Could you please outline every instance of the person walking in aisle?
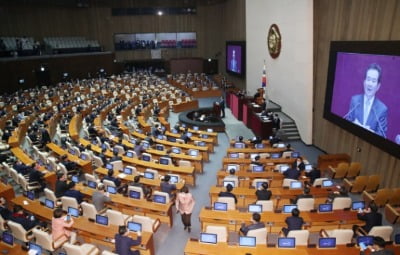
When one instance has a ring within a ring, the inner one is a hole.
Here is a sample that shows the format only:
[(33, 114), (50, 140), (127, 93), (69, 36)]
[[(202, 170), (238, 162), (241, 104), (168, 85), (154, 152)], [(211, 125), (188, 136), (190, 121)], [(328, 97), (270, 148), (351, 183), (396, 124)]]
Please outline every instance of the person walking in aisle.
[(176, 204), (177, 212), (181, 214), (182, 222), (184, 226), (184, 230), (188, 229), (189, 234), (191, 230), (191, 216), (195, 203), (195, 201), (187, 186), (183, 186), (181, 190), (177, 195), (175, 203)]

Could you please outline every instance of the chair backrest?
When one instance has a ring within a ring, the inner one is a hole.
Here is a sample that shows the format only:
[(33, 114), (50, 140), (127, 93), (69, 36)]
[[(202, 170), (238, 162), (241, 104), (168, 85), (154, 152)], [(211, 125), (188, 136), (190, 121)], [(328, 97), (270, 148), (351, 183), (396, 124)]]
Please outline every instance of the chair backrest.
[(38, 229), (33, 229), (33, 235), (35, 238), (35, 242), (43, 248), (49, 251), (54, 251), (53, 243), (51, 235), (46, 232), (43, 231)]
[(80, 153), (82, 154), (80, 155), (85, 155), (86, 160), (92, 160), (92, 158), (91, 154), (87, 153), (89, 152), (84, 151)]
[(342, 163), (338, 163), (337, 168), (335, 168), (335, 174), (333, 178), (337, 179), (341, 179), (345, 177), (347, 174), (349, 166), (349, 163), (345, 162), (340, 162)]
[(116, 145), (115, 144), (114, 149), (117, 149), (118, 150), (118, 154), (125, 154), (125, 149), (120, 145)]
[(85, 253), (84, 249), (79, 245), (70, 244), (68, 242), (63, 245), (63, 249), (65, 250), (66, 254), (71, 255), (69, 254), (80, 255), (84, 255), (93, 254), (91, 253)]
[(266, 245), (267, 235), (267, 228), (261, 228), (257, 229), (249, 230), (246, 236), (255, 237), (256, 237), (256, 244), (261, 244)]
[(298, 209), (301, 211), (310, 211), (314, 209), (315, 198), (301, 198), (297, 200)]
[(389, 200), (393, 194), (393, 190), (388, 188), (383, 188), (385, 189), (379, 189), (376, 193), (375, 197), (374, 198), (374, 202), (377, 206), (381, 207), (385, 205)]
[(283, 180), (282, 187), (290, 187), (290, 183), (293, 181), (298, 181), (294, 179), (284, 178)]
[(93, 165), (96, 167), (101, 167), (103, 166), (103, 162), (101, 158), (99, 157), (94, 155), (93, 158)]
[(30, 239), (27, 238), (27, 232), (23, 227), (21, 224), (14, 222), (10, 220), (10, 221), (7, 222), (7, 224), (10, 229), (12, 233), (15, 238), (24, 242), (28, 242)]
[(291, 151), (286, 151), (282, 153), (282, 158), (290, 158), (292, 153)]
[(131, 190), (141, 193), (140, 194), (140, 199), (143, 199), (144, 197), (144, 193), (142, 187), (132, 186), (128, 186), (128, 195)]
[(217, 201), (220, 202), (227, 203), (227, 209), (230, 210), (235, 210), (236, 208), (236, 206), (235, 201), (233, 197), (218, 197)]
[(299, 245), (307, 245), (308, 243), (309, 234), (310, 234), (308, 230), (292, 230), (288, 233), (287, 237), (294, 237), (296, 240), (296, 246)]
[(98, 178), (97, 180), (95, 176), (91, 174), (85, 173), (84, 176), (86, 181), (92, 181), (97, 183), (99, 181)]
[(350, 208), (351, 207), (352, 199), (349, 197), (335, 197), (332, 204), (333, 210), (342, 210), (346, 208)]
[(391, 226), (385, 225), (387, 226), (376, 226), (372, 227), (368, 234), (369, 235), (375, 236), (379, 236), (383, 238), (384, 240), (388, 242), (391, 241), (391, 236), (393, 231), (393, 227)]
[(103, 183), (106, 187), (109, 186), (116, 187), (116, 186), (114, 182), (110, 180), (105, 179), (104, 178)]
[(81, 203), (82, 212), (82, 216), (86, 218), (95, 220), (97, 212), (97, 211), (94, 205), (90, 203), (84, 202)]
[(154, 231), (158, 228), (159, 224), (159, 221), (157, 221), (147, 216), (135, 215), (133, 215), (132, 220), (133, 221), (141, 224), (142, 226), (142, 231), (154, 233)]
[(68, 211), (68, 207), (79, 208), (79, 205), (76, 199), (77, 198), (71, 197), (63, 196), (61, 197), (62, 207), (63, 211)]
[(123, 162), (120, 160), (115, 161), (109, 163), (113, 165), (113, 168), (115, 172), (118, 171), (122, 170), (123, 168)]
[(210, 225), (206, 227), (206, 231), (204, 232), (209, 233), (216, 234), (217, 236), (217, 242), (227, 242), (228, 238), (228, 231), (226, 226), (212, 226)]
[(379, 175), (372, 175), (370, 176), (369, 176), (367, 184), (365, 188), (366, 191), (369, 192), (375, 192), (379, 187), (380, 183), (380, 179)]
[(239, 181), (237, 176), (228, 177), (228, 176), (223, 179), (223, 181), (235, 182), (234, 183), (234, 187), (238, 187), (239, 185)]
[(359, 175), (361, 170), (361, 163), (359, 162), (351, 162), (349, 167), (348, 172), (346, 177), (349, 178), (353, 178)]
[(392, 190), (392, 195), (388, 202), (390, 205), (395, 206), (400, 205), (400, 188), (397, 188)]
[(158, 195), (166, 197), (166, 203), (167, 205), (170, 201), (170, 198), (168, 193), (159, 191), (155, 191), (154, 190), (153, 195)]
[(365, 188), (367, 184), (368, 178), (368, 176), (357, 176), (351, 187), (350, 191), (353, 193), (358, 193), (362, 192)]
[(273, 206), (273, 201), (271, 200), (260, 200), (255, 203), (258, 204), (262, 205), (262, 210), (263, 212), (267, 211), (272, 212), (274, 210)]
[(121, 226), (119, 225), (123, 225), (127, 224), (125, 222), (128, 217), (128, 216), (123, 214), (119, 211), (113, 210), (108, 210), (107, 209), (106, 214), (109, 220), (109, 224), (114, 225)]
[(335, 237), (336, 239), (336, 245), (344, 245), (352, 242), (353, 232), (351, 229), (335, 229), (331, 231), (330, 230), (329, 237)]
[(6, 228), (6, 221), (0, 214), (0, 231), (4, 232), (4, 231), (8, 230)]
[(324, 180), (328, 180), (328, 178), (318, 178), (314, 180), (313, 187), (320, 186), (322, 186), (322, 184)]
[(187, 167), (191, 167), (192, 165), (190, 161), (184, 160), (179, 160), (178, 164), (180, 165), (178, 166)]
[(54, 192), (51, 190), (47, 188), (44, 189), (45, 197), (45, 198), (50, 200), (54, 202), (54, 204), (57, 200), (57, 199)]
[(100, 254), (103, 255), (118, 255), (118, 254), (105, 250)]

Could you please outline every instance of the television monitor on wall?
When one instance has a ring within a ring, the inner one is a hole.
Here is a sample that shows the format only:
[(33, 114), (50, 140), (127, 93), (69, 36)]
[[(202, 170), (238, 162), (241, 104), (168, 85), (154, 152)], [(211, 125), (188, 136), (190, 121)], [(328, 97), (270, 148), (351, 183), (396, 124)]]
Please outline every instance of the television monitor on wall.
[(241, 77), (245, 77), (246, 69), (246, 45), (245, 41), (227, 41), (226, 44), (226, 69), (227, 73)]
[(400, 110), (400, 102), (398, 92), (398, 85), (400, 81), (400, 41), (332, 41), (330, 47), (330, 53), (324, 111), (324, 118), (396, 157), (400, 158)]

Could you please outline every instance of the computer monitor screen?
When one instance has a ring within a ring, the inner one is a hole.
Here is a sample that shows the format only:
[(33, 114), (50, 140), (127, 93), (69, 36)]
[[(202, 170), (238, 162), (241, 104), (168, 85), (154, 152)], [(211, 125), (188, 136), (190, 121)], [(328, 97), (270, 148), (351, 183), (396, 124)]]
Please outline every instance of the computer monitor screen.
[(9, 232), (4, 231), (2, 234), (2, 241), (8, 245), (13, 246), (14, 244), (14, 239), (13, 235)]
[(261, 186), (262, 186), (263, 182), (264, 181), (259, 181), (255, 183), (257, 185), (255, 185), (258, 190)]
[(245, 144), (243, 143), (235, 143), (234, 146), (234, 148), (240, 148), (238, 149), (245, 148)]
[(217, 242), (217, 234), (205, 233), (200, 233), (200, 239), (199, 241), (203, 243), (214, 244), (218, 243)]
[(213, 209), (219, 211), (227, 211), (227, 203), (219, 202), (214, 202), (214, 204)]
[(328, 212), (332, 212), (333, 210), (333, 205), (331, 204), (319, 204), (318, 211), (322, 213)]
[(33, 200), (35, 200), (35, 195), (34, 191), (27, 191), (26, 195), (28, 199)]
[(164, 136), (160, 134), (160, 135), (157, 136), (157, 139), (162, 140), (163, 140)]
[(282, 173), (289, 169), (289, 165), (280, 165), (279, 167), (279, 171)]
[(248, 205), (248, 212), (253, 213), (261, 213), (262, 211), (262, 205), (256, 204), (252, 204)]
[(88, 187), (95, 189), (96, 189), (97, 185), (97, 183), (93, 181), (88, 181), (87, 183)]
[(206, 138), (205, 139), (209, 137), (207, 134), (200, 134), (201, 139), (202, 138)]
[(354, 201), (356, 202), (352, 202), (352, 210), (357, 210), (366, 208), (365, 207), (365, 202), (363, 201)]
[(170, 181), (169, 182), (173, 184), (175, 184), (179, 182), (179, 176), (175, 175), (170, 175)]
[(229, 158), (239, 158), (239, 153), (230, 153), (229, 156)]
[(322, 187), (327, 188), (332, 187), (334, 184), (332, 180), (323, 180), (322, 183)]
[(252, 153), (251, 155), (250, 153), (250, 158), (252, 161), (255, 160), (256, 157), (260, 155), (257, 153)]
[(300, 153), (298, 152), (292, 152), (291, 155), (292, 158), (298, 158), (300, 155)]
[(270, 156), (272, 159), (276, 159), (281, 157), (281, 154), (279, 153), (271, 153)]
[(202, 141), (199, 141), (197, 144), (197, 146), (206, 146), (206, 142)]
[(189, 155), (192, 156), (198, 156), (199, 152), (198, 150), (189, 150)]
[(332, 237), (328, 238), (319, 238), (318, 247), (321, 248), (335, 248), (336, 246), (336, 239), (337, 238)]
[(358, 236), (357, 238), (357, 242), (358, 246), (361, 242), (363, 243), (367, 246), (369, 245), (373, 245), (373, 236)]
[(107, 192), (109, 192), (111, 194), (116, 194), (117, 192), (117, 191), (116, 187), (111, 186), (107, 186)]
[(144, 172), (144, 176), (143, 177), (147, 179), (154, 179), (154, 173), (152, 172)]
[(101, 146), (102, 150), (104, 149), (108, 149), (107, 148), (106, 144), (102, 144)]
[(198, 131), (199, 129), (199, 127), (197, 126), (193, 126), (193, 130)]
[(45, 199), (45, 206), (51, 209), (54, 209), (54, 201), (47, 199)]
[(175, 134), (179, 133), (178, 132), (178, 130), (174, 129), (172, 129), (172, 133)]
[(232, 169), (234, 169), (236, 173), (239, 169), (239, 165), (228, 164), (227, 166), (227, 170), (230, 171)]
[(124, 174), (131, 175), (133, 171), (132, 170), (130, 167), (125, 167), (123, 171)]
[(133, 153), (128, 151), (126, 154), (127, 157), (132, 158), (133, 158)]
[(106, 165), (106, 169), (111, 170), (113, 169), (113, 164), (107, 163)]
[(166, 204), (166, 197), (163, 195), (154, 195), (153, 198), (153, 202), (157, 203)]
[(143, 148), (147, 150), (150, 146), (150, 144), (148, 142), (144, 141), (142, 143)]
[(208, 127), (207, 132), (212, 133), (213, 131), (213, 129), (209, 128)]
[(305, 167), (305, 171), (308, 172), (312, 171), (313, 170), (313, 166), (310, 164), (306, 164)]
[(252, 168), (252, 171), (255, 172), (263, 172), (264, 170), (264, 166), (260, 165), (262, 166), (256, 165), (255, 164)]
[(168, 165), (169, 163), (169, 162), (168, 158), (160, 158), (159, 161), (160, 164), (164, 165)]
[(41, 255), (42, 253), (42, 247), (39, 245), (35, 243), (31, 242), (29, 244), (29, 254)]
[(172, 147), (172, 152), (176, 154), (180, 154), (181, 152), (180, 148), (175, 148), (177, 147), (173, 148)]
[(129, 221), (127, 225), (128, 230), (131, 231), (135, 232), (142, 231), (142, 224), (140, 223)]
[(95, 222), (98, 224), (106, 226), (108, 225), (108, 218), (107, 216), (103, 216), (98, 214), (96, 216)]
[(284, 205), (283, 207), (283, 211), (281, 212), (286, 213), (291, 213), (293, 209), (297, 208), (297, 205), (296, 204), (292, 204), (290, 205)]
[(73, 149), (69, 149), (68, 152), (73, 155), (75, 155), (75, 150)]
[(396, 245), (400, 245), (400, 233), (395, 235), (394, 241)]
[(136, 144), (136, 139), (135, 138), (131, 138), (130, 141), (132, 144)]
[(142, 155), (142, 160), (145, 161), (149, 162), (150, 160), (150, 156), (148, 155)]
[(295, 238), (293, 237), (289, 238), (278, 238), (278, 248), (295, 248), (296, 244), (295, 246)]
[(140, 199), (140, 192), (132, 190), (130, 190), (129, 193), (129, 197), (135, 199)]
[(79, 183), (79, 176), (72, 176), (71, 180), (75, 183)]
[(279, 143), (278, 145), (277, 143), (277, 148), (285, 148), (286, 147), (284, 143)]
[(164, 150), (164, 146), (162, 145), (156, 145), (156, 150), (163, 151)]
[(302, 187), (302, 182), (300, 181), (293, 181), (291, 182), (290, 183), (290, 189), (301, 189)]
[(87, 155), (85, 154), (81, 154), (80, 157), (82, 160), (87, 160)]
[(239, 239), (239, 246), (255, 247), (256, 245), (256, 237), (244, 236), (240, 236)]
[(228, 181), (224, 180), (223, 182), (223, 186), (225, 187), (229, 184), (233, 185), (231, 186), (234, 187), (235, 187), (235, 182), (233, 181)]
[(172, 137), (168, 137), (168, 139), (166, 139), (170, 142), (176, 142), (176, 138)]
[(187, 137), (192, 137), (193, 134), (190, 132), (188, 132), (186, 133)]
[(68, 214), (72, 216), (77, 218), (78, 216), (79, 218), (79, 209), (72, 207), (68, 207)]
[(265, 145), (262, 143), (258, 143), (260, 144), (255, 144), (255, 148), (257, 149), (261, 149), (265, 148)]

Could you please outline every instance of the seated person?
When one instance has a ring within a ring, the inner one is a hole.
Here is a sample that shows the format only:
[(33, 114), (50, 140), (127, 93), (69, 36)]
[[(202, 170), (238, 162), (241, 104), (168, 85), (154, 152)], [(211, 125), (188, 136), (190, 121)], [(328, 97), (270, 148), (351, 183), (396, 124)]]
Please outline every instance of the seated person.
[(169, 193), (168, 194), (171, 199), (173, 196), (172, 192), (176, 190), (177, 189), (175, 184), (173, 184), (169, 183), (169, 182), (171, 178), (169, 175), (165, 175), (163, 179), (163, 182), (160, 183), (160, 190), (163, 192)]
[(251, 161), (251, 164), (258, 165), (258, 166), (262, 166), (264, 164), (260, 162), (260, 158), (261, 159), (259, 155), (258, 155), (253, 158), (255, 159)]
[(76, 199), (79, 205), (83, 200), (84, 196), (80, 191), (79, 191), (75, 189), (75, 182), (70, 182), (71, 185), (67, 186), (70, 188), (68, 190), (64, 192), (64, 196), (68, 197), (72, 197)]
[(258, 213), (254, 213), (252, 214), (252, 218), (251, 220), (252, 222), (253, 223), (247, 226), (243, 222), (242, 225), (240, 229), (240, 231), (243, 235), (247, 235), (248, 231), (263, 228), (265, 228), (265, 224), (262, 222), (260, 222), (261, 218), (261, 215)]
[(140, 252), (137, 250), (133, 251), (131, 250), (131, 246), (136, 246), (140, 244), (142, 239), (141, 236), (141, 231), (137, 232), (137, 234), (138, 238), (135, 240), (129, 237), (129, 231), (128, 231), (126, 226), (122, 225), (123, 226), (119, 226), (119, 228), (118, 232), (115, 236), (115, 250), (117, 254), (130, 255), (140, 255)]
[(62, 240), (70, 240), (71, 238), (72, 244), (76, 239), (76, 233), (71, 231), (70, 229), (72, 226), (74, 222), (73, 217), (70, 216), (68, 222), (65, 217), (61, 217), (63, 216), (63, 210), (60, 208), (56, 208), (53, 212), (53, 217), (51, 222), (52, 230), (51, 234), (54, 242)]
[(306, 172), (306, 177), (310, 178), (310, 182), (312, 186), (313, 185), (315, 180), (316, 179), (321, 178), (321, 171), (318, 169), (314, 167), (310, 172)]
[[(386, 242), (382, 237), (378, 236), (374, 236), (373, 239), (373, 244), (372, 246), (368, 246), (368, 249), (372, 252), (369, 254), (374, 255), (394, 255), (394, 251), (385, 249)], [(365, 251), (361, 250), (360, 251), (360, 255), (365, 255)]]
[(13, 221), (22, 225), (23, 228), (28, 231), (29, 230), (40, 224), (39, 220), (35, 219), (35, 217), (33, 216), (29, 216), (29, 215), (24, 213), (22, 206), (18, 205), (15, 205), (13, 209), (13, 213), (10, 218), (9, 220)]
[(62, 170), (58, 170), (56, 174), (57, 175), (57, 179), (55, 187), (55, 196), (58, 198), (62, 197), (67, 190), (69, 190), (73, 185), (74, 187), (74, 183), (72, 182), (67, 183), (67, 176)]
[(111, 162), (118, 161), (122, 160), (122, 157), (118, 155), (119, 150), (118, 152), (118, 150), (114, 150), (113, 153), (113, 157), (108, 161)]
[(332, 203), (334, 199), (334, 198), (339, 197), (349, 197), (347, 189), (343, 186), (341, 186), (339, 190), (340, 191), (336, 191), (329, 194), (327, 199), (326, 202), (327, 203)]
[(301, 230), (304, 223), (304, 221), (302, 217), (299, 217), (300, 213), (300, 211), (296, 208), (292, 210), (292, 216), (287, 217), (285, 221), (287, 225), (287, 228), (282, 228), (282, 231), (286, 237), (290, 230)]
[(235, 179), (235, 183), (237, 183), (238, 185), (239, 181), (238, 176), (235, 175), (235, 171), (236, 172), (234, 168), (230, 168), (232, 169), (229, 169), (229, 175), (228, 175), (223, 179), (226, 180), (226, 178)]
[(296, 161), (293, 162), (292, 168), (299, 169), (297, 170), (301, 171), (305, 170), (305, 165), (303, 161), (302, 157), (298, 157), (296, 160)]
[(152, 194), (152, 189), (148, 186), (141, 183), (140, 182), (141, 177), (142, 176), (138, 175), (134, 177), (134, 181), (129, 184), (129, 185), (133, 186), (140, 187), (142, 188), (143, 192), (145, 198), (150, 198)]
[(108, 176), (103, 177), (101, 180), (102, 183), (104, 179), (105, 180), (108, 180), (114, 182), (115, 186), (118, 187), (121, 185), (121, 181), (120, 179), (113, 176), (114, 175), (114, 171), (113, 169), (109, 169), (107, 175)]
[(18, 173), (23, 174), (21, 175), (25, 175), (29, 174), (30, 167), (26, 165), (19, 160), (13, 165), (13, 167), (17, 172)]
[(92, 197), (92, 202), (95, 207), (97, 212), (99, 212), (105, 209), (106, 209), (106, 207), (105, 203), (112, 201), (107, 192), (105, 192), (105, 188), (104, 184), (100, 183), (97, 186), (97, 191), (93, 192)]
[(308, 187), (304, 187), (303, 192), (303, 194), (297, 195), (295, 199), (292, 200), (291, 198), (292, 205), (293, 204), (297, 204), (298, 199), (303, 198), (313, 198), (313, 195), (310, 194), (310, 188)]
[(286, 147), (286, 149), (282, 152), (290, 152), (294, 150), (291, 148), (291, 144), (287, 144)]
[(272, 192), (269, 190), (268, 189), (268, 182), (263, 182), (259, 189), (257, 189), (256, 193), (255, 193), (257, 197), (257, 200), (270, 200), (271, 196), (272, 196)]
[(298, 170), (294, 168), (290, 168), (283, 173), (283, 174), (285, 178), (291, 179), (298, 180), (300, 176), (300, 171), (298, 171)]
[(253, 137), (251, 140), (250, 138), (250, 143), (254, 144), (258, 144), (262, 143), (262, 141), (261, 137), (257, 136)]
[(12, 214), (12, 213), (8, 208), (6, 203), (6, 199), (4, 197), (0, 197), (0, 214), (4, 220), (9, 220), (11, 218)]
[[(357, 218), (360, 220), (365, 221), (365, 225), (360, 227), (367, 233), (375, 226), (382, 226), (382, 214), (378, 212), (378, 206), (373, 202), (371, 202), (368, 208), (363, 210), (357, 214)], [(356, 225), (353, 226), (353, 230), (356, 234), (356, 232), (360, 226)]]
[(232, 193), (233, 187), (231, 184), (229, 184), (225, 187), (226, 189), (226, 191), (222, 191), (217, 195), (220, 197), (233, 197), (236, 205), (237, 203), (237, 199), (236, 195)]
[(64, 165), (68, 172), (69, 174), (69, 172), (78, 171), (78, 165), (76, 163), (69, 160), (68, 161), (68, 157), (66, 154), (62, 156), (61, 159), (60, 163), (62, 163)]
[(44, 178), (45, 174), (40, 171), (37, 170), (37, 168), (36, 163), (33, 163), (30, 168), (29, 178), (29, 182), (36, 182), (40, 184), (41, 186), (41, 187), (39, 191), (43, 191), (46, 186), (46, 183)]

